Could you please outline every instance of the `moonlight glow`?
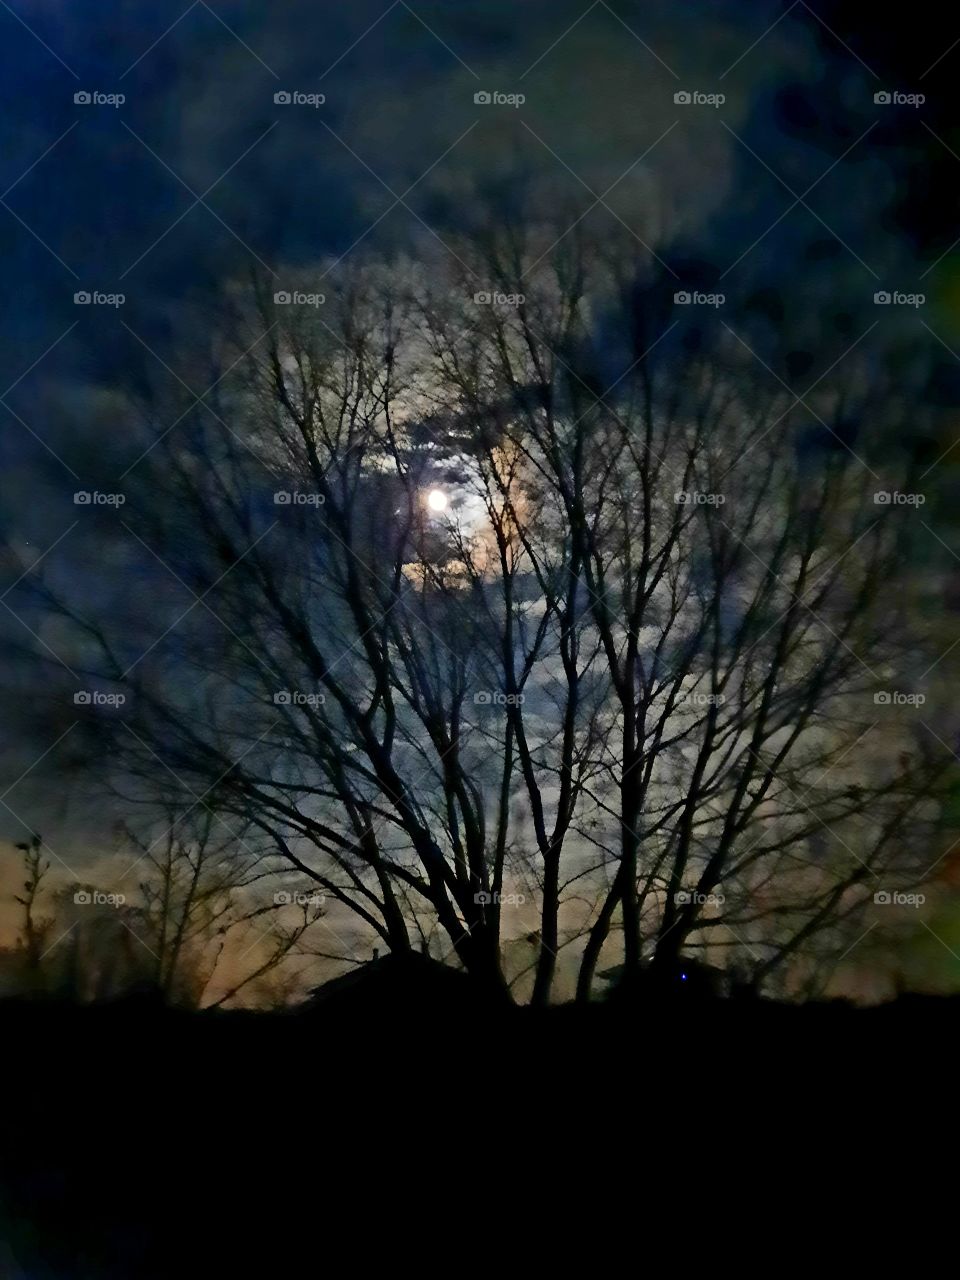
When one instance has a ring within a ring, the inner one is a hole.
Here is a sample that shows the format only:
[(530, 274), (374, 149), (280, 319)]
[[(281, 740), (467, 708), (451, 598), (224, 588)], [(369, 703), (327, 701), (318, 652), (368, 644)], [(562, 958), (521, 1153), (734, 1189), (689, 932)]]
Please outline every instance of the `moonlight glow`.
[(447, 508), (448, 502), (447, 495), (442, 491), (438, 489), (432, 489), (427, 496), (427, 504), (432, 511), (438, 512), (442, 512)]

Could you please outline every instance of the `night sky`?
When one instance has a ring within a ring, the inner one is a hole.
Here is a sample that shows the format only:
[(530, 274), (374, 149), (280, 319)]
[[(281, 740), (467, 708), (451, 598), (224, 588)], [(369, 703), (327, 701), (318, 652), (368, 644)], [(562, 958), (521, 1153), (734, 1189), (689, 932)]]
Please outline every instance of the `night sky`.
[[(130, 412), (131, 393), (161, 416), (175, 402), (185, 410), (223, 371), (212, 337), (222, 301), (255, 280), (269, 292), (298, 288), (322, 292), (331, 271), (376, 252), (397, 262), (445, 256), (452, 238), (530, 208), (549, 212), (597, 238), (624, 230), (658, 267), (636, 297), (651, 336), (679, 358), (698, 349), (698, 329), (721, 322), (749, 338), (758, 365), (799, 396), (857, 347), (885, 370), (902, 369), (901, 389), (919, 406), (915, 423), (884, 441), (889, 458), (932, 471), (927, 516), (935, 531), (911, 534), (918, 573), (934, 577), (944, 602), (941, 648), (950, 646), (956, 590), (955, 409), (960, 383), (956, 206), (960, 182), (960, 138), (950, 94), (960, 49), (944, 12), (863, 18), (857, 6), (837, 3), (403, 3), (116, 3), (91, 9), (54, 0), (24, 0), (0, 7), (3, 113), (2, 433), (4, 577), (9, 700), (2, 746), (9, 840), (40, 827), (63, 854), (89, 861), (91, 843), (109, 836), (115, 817), (64, 771), (43, 706), (47, 680), (34, 669), (42, 623), (24, 569), (43, 554), (51, 580), (81, 584), (90, 601), (112, 599), (132, 579), (148, 594), (164, 575), (107, 513), (79, 511), (74, 493), (118, 488), (158, 426)], [(840, 451), (856, 456), (863, 424), (854, 416), (825, 427), (812, 419), (799, 444), (798, 467)], [(600, 322), (598, 377), (612, 384), (627, 369), (628, 355)], [(676, 303), (684, 292), (723, 295), (722, 317)], [(939, 736), (955, 741), (948, 708), (929, 709)], [(877, 306), (875, 294), (923, 295), (923, 304)]]

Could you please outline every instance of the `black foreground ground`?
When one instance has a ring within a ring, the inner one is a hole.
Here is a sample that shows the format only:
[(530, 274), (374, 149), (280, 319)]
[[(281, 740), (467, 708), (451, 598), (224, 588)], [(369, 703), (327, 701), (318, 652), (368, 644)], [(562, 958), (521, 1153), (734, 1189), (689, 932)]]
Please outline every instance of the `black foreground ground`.
[[(700, 993), (537, 1011), (497, 1007), (460, 980), (436, 984), (389, 973), (376, 983), (347, 983), (298, 1012), (194, 1014), (165, 1009), (144, 996), (88, 1007), (9, 1001), (0, 1005), (6, 1088), (0, 1166), (0, 1276), (5, 1280), (137, 1280), (142, 1277), (295, 1275), (347, 1270), (366, 1276), (382, 1258), (392, 1266), (423, 1249), (444, 1257), (446, 1232), (458, 1242), (447, 1268), (460, 1263), (473, 1233), (517, 1231), (544, 1265), (540, 1202), (551, 1201), (549, 1251), (567, 1251), (564, 1201), (599, 1222), (623, 1196), (635, 1206), (647, 1183), (678, 1189), (681, 1207), (691, 1195), (722, 1195), (732, 1164), (752, 1140), (769, 1149), (750, 1171), (751, 1197), (781, 1187), (783, 1177), (809, 1167), (829, 1176), (832, 1164), (869, 1178), (871, 1147), (888, 1168), (899, 1116), (917, 1119), (952, 1087), (960, 1000), (910, 997), (869, 1010), (838, 1003), (791, 1007), (763, 1001), (720, 999)], [(349, 1267), (333, 1261), (344, 1248), (358, 1252)]]

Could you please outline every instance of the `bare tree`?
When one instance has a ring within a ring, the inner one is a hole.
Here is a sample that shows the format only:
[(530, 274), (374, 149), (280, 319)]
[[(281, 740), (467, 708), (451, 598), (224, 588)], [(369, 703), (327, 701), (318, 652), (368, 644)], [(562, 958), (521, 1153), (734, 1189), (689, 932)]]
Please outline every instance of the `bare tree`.
[(50, 861), (44, 857), (42, 838), (35, 833), (28, 842), (17, 843), (15, 847), (22, 854), (25, 874), (22, 893), (15, 895), (15, 900), (22, 908), (22, 924), (17, 943), (24, 956), (28, 986), (34, 987), (41, 981), (41, 964), (53, 921), (52, 917), (38, 914), (39, 902), (50, 867)]
[[(138, 889), (135, 917), (129, 926), (152, 959), (153, 983), (167, 1001), (195, 1006), (226, 1003), (250, 985), (259, 983), (295, 955), (305, 937), (323, 915), (322, 895), (298, 895), (277, 888), (277, 865), (247, 841), (248, 832), (235, 830), (202, 805), (182, 819), (175, 808), (175, 798), (167, 797), (159, 835), (151, 828), (144, 834), (127, 825), (131, 845), (139, 855), (136, 862)], [(230, 978), (223, 978), (223, 967), (229, 966)], [(293, 909), (280, 913), (278, 905)], [(220, 993), (207, 994), (220, 985)]]
[[(646, 309), (637, 310), (638, 280), (617, 257), (576, 246), (546, 270), (547, 281), (511, 309), (520, 281), (546, 257), (521, 234), (497, 238), (479, 255), (462, 245), (460, 290), (479, 280), (509, 301), (472, 324), (446, 318), (431, 325), (444, 371), (478, 422), (496, 415), (511, 453), (526, 460), (526, 486), (551, 494), (556, 545), (562, 545), (606, 664), (619, 739), (606, 778), (620, 835), (614, 874), (590, 928), (580, 972), (580, 994), (588, 995), (597, 958), (619, 911), (627, 974), (645, 958), (669, 973), (688, 940), (718, 937), (752, 954), (757, 979), (763, 980), (815, 934), (864, 906), (883, 874), (915, 877), (924, 860), (937, 810), (932, 797), (950, 759), (943, 753), (902, 750), (911, 730), (901, 726), (897, 753), (852, 755), (875, 719), (873, 695), (892, 671), (910, 686), (912, 633), (889, 588), (905, 575), (902, 519), (874, 500), (878, 477), (843, 439), (852, 415), (883, 417), (907, 410), (858, 362), (801, 401), (726, 324), (709, 337), (697, 329), (689, 348), (653, 357), (669, 330), (651, 334), (652, 288)], [(527, 525), (527, 551), (535, 562), (538, 517)], [(812, 418), (821, 432), (814, 447), (799, 426)], [(497, 485), (510, 495), (513, 478), (501, 469)], [(566, 670), (571, 699), (578, 680)]]
[[(579, 957), (578, 995), (587, 999), (604, 948), (622, 952), (624, 974), (671, 973), (685, 949), (731, 952), (762, 982), (830, 932), (839, 942), (882, 882), (916, 876), (934, 821), (943, 758), (912, 743), (909, 723), (896, 725), (896, 751), (858, 750), (874, 716), (873, 695), (893, 679), (909, 685), (908, 656), (919, 640), (888, 588), (904, 573), (903, 508), (873, 503), (876, 472), (845, 443), (848, 420), (890, 422), (903, 407), (854, 354), (832, 366), (800, 399), (735, 330), (712, 319), (686, 332), (665, 313), (664, 282), (620, 248), (511, 228), (457, 245), (457, 269), (371, 268), (344, 276), (322, 309), (277, 308), (257, 290), (234, 316), (236, 345), (217, 348), (217, 391), (202, 405), (166, 405), (147, 454), (131, 461), (125, 525), (153, 569), (124, 608), (90, 615), (48, 581), (40, 589), (75, 639), (74, 668), (130, 691), (125, 718), (97, 717), (118, 769), (144, 779), (160, 763), (190, 797), (262, 838), (280, 864), (344, 907), (394, 951), (409, 950), (417, 937), (503, 994), (504, 901), (529, 895), (539, 918), (530, 930), (534, 1001), (549, 1000), (564, 947)], [(151, 594), (153, 573), (186, 593), (144, 623), (136, 593)]]

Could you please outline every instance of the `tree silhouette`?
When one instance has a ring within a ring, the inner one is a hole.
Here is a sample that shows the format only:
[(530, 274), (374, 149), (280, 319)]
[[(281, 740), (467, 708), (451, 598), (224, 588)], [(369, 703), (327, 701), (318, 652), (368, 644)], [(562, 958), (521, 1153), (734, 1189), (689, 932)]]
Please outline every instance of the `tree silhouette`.
[[(670, 318), (665, 282), (622, 246), (525, 224), (463, 239), (455, 268), (373, 264), (344, 274), (322, 308), (277, 306), (260, 287), (241, 295), (212, 345), (219, 389), (204, 406), (146, 405), (156, 435), (132, 462), (125, 522), (151, 567), (96, 613), (45, 587), (46, 603), (70, 624), (91, 676), (130, 690), (124, 717), (89, 714), (119, 770), (148, 789), (160, 763), (186, 805), (202, 802), (264, 840), (272, 858), (345, 908), (395, 952), (423, 941), (504, 992), (504, 939), (528, 938), (534, 1002), (549, 1000), (563, 949), (576, 956), (578, 996), (589, 999), (600, 954), (621, 957), (625, 979), (647, 965), (669, 980), (685, 950), (729, 957), (763, 983), (818, 947), (839, 956), (879, 886), (916, 882), (937, 820), (937, 790), (950, 757), (919, 746), (908, 714), (889, 712), (887, 749), (857, 750), (887, 686), (912, 688), (922, 639), (907, 603), (907, 507), (877, 502), (877, 448), (906, 409), (905, 394), (854, 352), (832, 362), (802, 398), (788, 388), (790, 334), (773, 334), (762, 359), (744, 335), (715, 317)], [(142, 620), (155, 575), (179, 581), (185, 602)]]

